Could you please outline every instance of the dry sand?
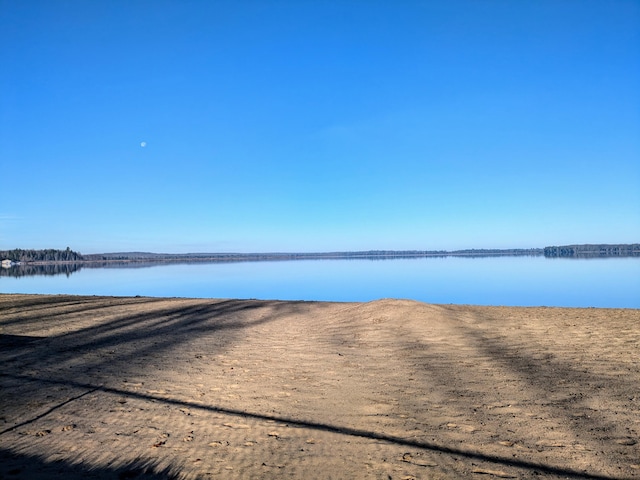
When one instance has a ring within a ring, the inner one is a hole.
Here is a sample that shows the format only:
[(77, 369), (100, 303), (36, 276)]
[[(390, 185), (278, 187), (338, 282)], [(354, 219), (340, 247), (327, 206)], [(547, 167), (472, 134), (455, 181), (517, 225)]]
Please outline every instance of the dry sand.
[(340, 303), (13, 295), (0, 295), (0, 478), (237, 478), (640, 478), (640, 310), (617, 309), (518, 308), (433, 305), (396, 299), (364, 303)]

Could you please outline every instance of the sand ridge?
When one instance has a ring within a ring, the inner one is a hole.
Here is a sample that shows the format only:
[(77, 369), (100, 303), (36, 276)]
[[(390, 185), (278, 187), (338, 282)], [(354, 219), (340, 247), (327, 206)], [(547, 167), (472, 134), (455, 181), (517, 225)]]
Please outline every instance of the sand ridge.
[(406, 300), (387, 299), (366, 303), (283, 302), (278, 301), (0, 295), (0, 478), (168, 478), (491, 478), (640, 478), (640, 311), (627, 309), (587, 309), (487, 307), (425, 304)]

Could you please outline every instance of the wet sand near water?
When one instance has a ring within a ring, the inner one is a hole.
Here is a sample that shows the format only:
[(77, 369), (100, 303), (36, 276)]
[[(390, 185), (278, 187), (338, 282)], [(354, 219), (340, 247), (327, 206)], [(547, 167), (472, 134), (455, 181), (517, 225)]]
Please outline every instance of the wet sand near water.
[(382, 479), (443, 478), (640, 478), (640, 310), (624, 309), (523, 308), (440, 305), (389, 299), (366, 303), (350, 303), (20, 295), (0, 295), (0, 478), (187, 478), (378, 478)]

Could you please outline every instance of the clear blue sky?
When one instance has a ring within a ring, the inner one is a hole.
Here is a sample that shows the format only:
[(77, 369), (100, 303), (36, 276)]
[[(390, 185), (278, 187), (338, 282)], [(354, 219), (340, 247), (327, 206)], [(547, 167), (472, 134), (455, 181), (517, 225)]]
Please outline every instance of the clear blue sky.
[(628, 243), (640, 241), (640, 2), (636, 0), (436, 1), (127, 1), (0, 0), (0, 248), (70, 248), (86, 253), (114, 251), (197, 252), (312, 251), (384, 249), (432, 249), (534, 247), (573, 243)]

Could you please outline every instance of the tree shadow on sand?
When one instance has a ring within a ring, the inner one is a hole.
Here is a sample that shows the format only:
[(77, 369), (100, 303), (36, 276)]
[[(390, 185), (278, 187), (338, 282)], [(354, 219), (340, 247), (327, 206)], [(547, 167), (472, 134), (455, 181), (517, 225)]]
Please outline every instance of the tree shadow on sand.
[(71, 300), (66, 303), (54, 297), (54, 308), (48, 310), (45, 301), (40, 310), (31, 308), (26, 300), (0, 319), (0, 326), (27, 325), (37, 333), (43, 324), (56, 325), (58, 321), (71, 318), (86, 322), (86, 317), (100, 314), (106, 318), (79, 329), (70, 325), (70, 331), (44, 337), (25, 335), (0, 335), (0, 342), (3, 346), (0, 356), (4, 372), (18, 372), (28, 370), (45, 371), (54, 376), (62, 373), (63, 377), (84, 378), (109, 377), (114, 374), (121, 376), (136, 370), (138, 374), (146, 368), (153, 368), (152, 364), (145, 364), (146, 358), (161, 356), (164, 351), (175, 351), (184, 345), (198, 343), (211, 354), (223, 351), (242, 338), (242, 330), (275, 320), (282, 315), (295, 312), (299, 302), (279, 302), (223, 300), (211, 301), (188, 301), (178, 306), (166, 307), (160, 299), (114, 298), (97, 297), (84, 303)]
[[(223, 352), (243, 339), (243, 330), (266, 323), (303, 310), (304, 302), (278, 302), (222, 300), (185, 301), (177, 305), (154, 299), (133, 299), (96, 298), (84, 303), (79, 298), (55, 297), (53, 301), (54, 309), (49, 311), (45, 300), (32, 306), (27, 299), (15, 302), (0, 319), (0, 326), (22, 324), (33, 327), (32, 333), (37, 332), (39, 322), (54, 323), (69, 318), (81, 318), (101, 313), (105, 318), (88, 326), (45, 337), (8, 334), (0, 337), (0, 365), (0, 409), (6, 424), (0, 436), (34, 422), (63, 406), (93, 392), (245, 418), (275, 422), (290, 426), (373, 440), (475, 460), (537, 473), (568, 478), (603, 479), (615, 478), (530, 461), (481, 453), (476, 450), (456, 448), (434, 442), (420, 441), (365, 429), (206, 404), (124, 389), (114, 382), (129, 375), (141, 375), (154, 369), (153, 359), (167, 352), (187, 347), (191, 356), (199, 350), (214, 354)], [(64, 460), (54, 461), (28, 453), (17, 452), (0, 449), (0, 460), (7, 465), (27, 461), (39, 474), (31, 476), (27, 470), (4, 469), (7, 474), (22, 478), (171, 478), (178, 473), (169, 469), (158, 470), (157, 466), (142, 460), (115, 467), (94, 467)], [(499, 339), (489, 340), (470, 329), (463, 333), (478, 350), (521, 375), (523, 382), (542, 391), (545, 386), (540, 384), (540, 372), (529, 365), (536, 365), (535, 359), (513, 360), (518, 357)], [(555, 364), (547, 367), (563, 377), (575, 378), (576, 386), (583, 380), (570, 366)], [(46, 402), (25, 415), (24, 399), (47, 396)], [(429, 357), (424, 347), (424, 372), (429, 369)], [(450, 378), (441, 378), (444, 386)]]
[(98, 467), (84, 463), (74, 463), (61, 459), (52, 461), (48, 461), (37, 455), (17, 453), (0, 448), (0, 463), (8, 479), (24, 479), (57, 480), (61, 479), (70, 480), (84, 480), (88, 479), (99, 480), (173, 480), (179, 478), (179, 474), (169, 467), (161, 468), (148, 461), (139, 460), (108, 467)]
[[(462, 458), (483, 461), (504, 466), (522, 469), (539, 474), (545, 474), (556, 475), (568, 478), (599, 480), (610, 480), (616, 478), (608, 476), (580, 472), (572, 469), (551, 466), (539, 463), (492, 455), (483, 454), (475, 451), (449, 447), (430, 442), (418, 441), (377, 432), (337, 425), (296, 419), (282, 416), (261, 414), (241, 410), (202, 404), (180, 400), (164, 398), (153, 395), (113, 388), (83, 384), (71, 381), (57, 381), (0, 374), (0, 377), (8, 377), (25, 382), (36, 382), (40, 388), (46, 385), (63, 385), (77, 389), (84, 390), (86, 392), (53, 408), (55, 409), (88, 394), (98, 391), (109, 394), (142, 400), (157, 402), (198, 410), (224, 414), (237, 417), (275, 422), (292, 427), (304, 428), (332, 433), (381, 441), (393, 444), (457, 456)], [(13, 430), (47, 415), (49, 411), (38, 417), (0, 432), (0, 436)]]

